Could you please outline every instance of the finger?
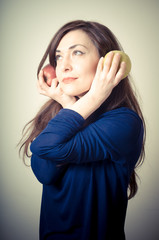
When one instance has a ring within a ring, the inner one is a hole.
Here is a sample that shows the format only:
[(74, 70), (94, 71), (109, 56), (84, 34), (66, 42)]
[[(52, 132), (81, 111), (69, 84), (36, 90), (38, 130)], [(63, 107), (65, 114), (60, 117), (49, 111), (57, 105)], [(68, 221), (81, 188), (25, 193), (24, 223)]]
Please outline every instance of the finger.
[(43, 81), (44, 79), (44, 75), (43, 70), (40, 70), (39, 74), (38, 75), (38, 79), (39, 81)]
[(43, 70), (41, 70), (38, 76), (38, 83), (37, 84), (39, 88), (37, 89), (41, 90), (39, 89), (46, 91), (47, 91), (49, 87), (45, 81), (44, 78)]
[(106, 57), (104, 62), (104, 66), (103, 70), (107, 75), (110, 70), (112, 63), (114, 55), (114, 51), (113, 53), (112, 51), (108, 53)]
[(55, 79), (52, 79), (51, 88), (56, 88), (57, 87), (59, 82), (58, 82), (57, 78), (53, 78)]
[(126, 69), (126, 62), (121, 62), (120, 67), (116, 75), (114, 83), (116, 85), (123, 79)]
[(99, 60), (96, 71), (95, 78), (98, 78), (100, 75), (103, 69), (103, 59), (105, 58), (101, 57)]
[(37, 81), (37, 88), (39, 93), (43, 95), (46, 95), (46, 91), (42, 89), (39, 83), (39, 81)]
[(116, 77), (114, 76), (116, 75), (120, 65), (120, 61), (121, 55), (118, 53), (116, 53), (113, 58), (113, 59), (110, 69), (109, 73), (112, 77)]

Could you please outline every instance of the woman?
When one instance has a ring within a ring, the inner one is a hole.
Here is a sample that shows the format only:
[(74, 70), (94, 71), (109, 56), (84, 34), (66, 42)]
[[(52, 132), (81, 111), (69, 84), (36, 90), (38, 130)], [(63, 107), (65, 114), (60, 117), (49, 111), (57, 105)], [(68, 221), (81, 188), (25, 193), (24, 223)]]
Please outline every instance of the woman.
[[(71, 240), (84, 240), (125, 239), (124, 226), (128, 198), (132, 198), (136, 194), (137, 188), (135, 168), (143, 161), (144, 153), (144, 121), (140, 107), (134, 94), (128, 77), (123, 79), (126, 63), (119, 64), (121, 55), (110, 52), (104, 64), (103, 56), (111, 50), (122, 50), (112, 32), (106, 27), (96, 22), (74, 21), (66, 24), (57, 32), (51, 41), (40, 63), (38, 70), (38, 89), (41, 94), (48, 96), (50, 100), (42, 107), (37, 115), (30, 123), (30, 132), (20, 149), (24, 148), (24, 156), (28, 154), (29, 145), (32, 153), (31, 160), (31, 167), (36, 177), (43, 185), (40, 225), (40, 239)], [(56, 69), (56, 78), (52, 79), (52, 83), (49, 87), (44, 79), (44, 73), (41, 69), (49, 54), (49, 63)]]

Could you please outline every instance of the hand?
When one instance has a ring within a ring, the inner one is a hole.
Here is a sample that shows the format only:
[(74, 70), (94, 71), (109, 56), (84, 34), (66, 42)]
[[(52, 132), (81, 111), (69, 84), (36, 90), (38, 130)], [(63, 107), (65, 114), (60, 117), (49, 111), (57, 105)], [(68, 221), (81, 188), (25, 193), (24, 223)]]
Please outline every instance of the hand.
[[(95, 111), (99, 108), (104, 101), (108, 98), (111, 93), (113, 89), (123, 78), (125, 71), (126, 67), (126, 63), (122, 62), (123, 63), (119, 64), (120, 60), (120, 54), (115, 54), (115, 57), (113, 52), (110, 52), (108, 55), (103, 68), (103, 58), (100, 59), (98, 64), (96, 73), (90, 89), (86, 94), (77, 101), (71, 106), (69, 108), (75, 111), (81, 115), (84, 119), (86, 119)], [(113, 58), (113, 63), (112, 61)]]
[(120, 65), (120, 54), (116, 53), (115, 56), (113, 52), (110, 52), (107, 57), (103, 68), (103, 58), (100, 59), (98, 64), (96, 74), (91, 86), (91, 87), (88, 93), (92, 95), (95, 101), (97, 101), (101, 104), (108, 98), (112, 91), (114, 87), (116, 87), (123, 78), (126, 68), (126, 63), (124, 62), (123, 61)]
[(42, 69), (39, 74), (39, 78), (37, 82), (37, 87), (40, 94), (47, 96), (53, 99), (58, 102), (58, 103), (62, 105), (63, 108), (66, 107), (70, 106), (76, 102), (76, 98), (74, 97), (69, 96), (64, 93), (60, 87), (60, 85), (57, 78), (54, 78), (52, 81), (51, 86), (47, 86), (49, 85), (44, 81), (44, 74)]

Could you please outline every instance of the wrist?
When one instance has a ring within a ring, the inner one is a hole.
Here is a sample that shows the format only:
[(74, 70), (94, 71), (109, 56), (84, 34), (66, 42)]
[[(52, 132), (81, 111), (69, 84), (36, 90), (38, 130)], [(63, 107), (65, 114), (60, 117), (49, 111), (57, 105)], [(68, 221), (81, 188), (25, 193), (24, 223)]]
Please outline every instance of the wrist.
[(90, 102), (92, 107), (93, 107), (96, 111), (98, 107), (99, 108), (103, 102), (103, 98), (102, 98), (95, 93), (95, 95), (93, 92), (89, 91), (87, 94), (87, 98), (89, 102)]
[(69, 101), (71, 102), (67, 102), (61, 103), (61, 104), (63, 108), (71, 108), (76, 101)]
[(60, 104), (61, 104), (63, 108), (71, 108), (72, 105), (77, 101), (75, 97), (70, 97), (62, 99)]
[(71, 106), (67, 107), (67, 108), (75, 111), (81, 115), (84, 119), (86, 119), (95, 111), (99, 108), (102, 103), (96, 96), (89, 92), (88, 92)]

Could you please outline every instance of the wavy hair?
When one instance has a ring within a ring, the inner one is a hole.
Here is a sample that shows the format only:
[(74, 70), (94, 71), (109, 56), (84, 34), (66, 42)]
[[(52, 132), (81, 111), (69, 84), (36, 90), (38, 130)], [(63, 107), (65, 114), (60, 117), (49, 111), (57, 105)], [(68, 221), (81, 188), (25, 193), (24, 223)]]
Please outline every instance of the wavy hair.
[[(100, 57), (105, 56), (105, 54), (112, 50), (123, 50), (120, 44), (117, 39), (111, 31), (105, 26), (99, 23), (90, 21), (76, 20), (77, 21), (72, 21), (66, 24), (59, 29), (51, 40), (39, 64), (37, 72), (37, 77), (47, 58), (49, 57), (49, 62), (55, 69), (56, 67), (55, 52), (59, 43), (65, 34), (71, 31), (77, 30), (81, 30), (88, 34), (88, 35), (97, 49)], [(121, 107), (127, 107), (135, 111), (139, 115), (143, 122), (144, 129), (146, 133), (144, 118), (138, 101), (134, 90), (130, 82), (129, 77), (126, 77), (114, 88), (111, 94), (97, 111), (90, 116), (86, 121), (86, 124), (89, 124), (93, 121), (101, 114), (107, 111), (115, 109)], [(22, 138), (20, 142), (21, 146), (20, 147), (19, 152), (23, 151), (23, 160), (25, 164), (25, 156), (30, 157), (29, 152), (29, 148), (30, 144), (39, 134), (46, 126), (51, 119), (57, 114), (62, 107), (59, 103), (52, 99), (49, 99), (41, 108), (37, 114), (30, 122), (26, 124), (23, 130), (23, 134)], [(144, 149), (145, 141), (145, 133), (144, 136), (143, 143), (140, 156), (133, 172), (130, 178), (129, 187), (129, 199), (135, 196), (138, 188), (137, 179), (136, 168), (141, 165), (144, 160), (145, 153)]]

